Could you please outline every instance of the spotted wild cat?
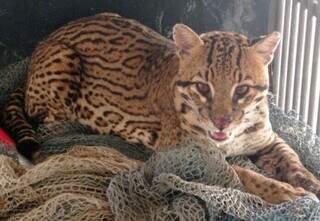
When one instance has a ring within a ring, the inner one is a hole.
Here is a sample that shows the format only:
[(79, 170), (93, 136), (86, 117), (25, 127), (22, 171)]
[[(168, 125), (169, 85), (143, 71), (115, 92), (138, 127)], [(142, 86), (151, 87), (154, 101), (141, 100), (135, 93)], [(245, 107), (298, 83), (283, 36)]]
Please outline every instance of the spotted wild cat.
[(44, 41), (39, 43), (32, 56), (25, 89), (13, 93), (6, 107), (3, 124), (17, 142), (19, 151), (30, 159), (36, 157), (40, 147), (28, 119), (45, 124), (58, 120), (75, 121), (88, 126), (100, 134), (116, 134), (132, 143), (141, 143), (156, 150), (163, 150), (172, 145), (180, 143), (186, 136), (193, 135), (207, 139), (223, 151), (227, 156), (248, 155), (263, 169), (271, 173), (277, 181), (240, 167), (234, 167), (248, 191), (257, 194), (269, 202), (278, 203), (307, 194), (306, 189), (320, 196), (320, 182), (302, 165), (297, 154), (280, 138), (273, 132), (269, 119), (267, 100), (268, 82), (267, 66), (271, 61), (280, 38), (279, 33), (272, 33), (254, 44), (241, 34), (214, 31), (198, 35), (187, 26), (180, 24), (175, 25), (173, 31), (174, 41), (167, 39), (136, 21), (121, 17), (115, 14), (103, 13), (92, 17), (84, 18), (68, 24), (54, 32)]

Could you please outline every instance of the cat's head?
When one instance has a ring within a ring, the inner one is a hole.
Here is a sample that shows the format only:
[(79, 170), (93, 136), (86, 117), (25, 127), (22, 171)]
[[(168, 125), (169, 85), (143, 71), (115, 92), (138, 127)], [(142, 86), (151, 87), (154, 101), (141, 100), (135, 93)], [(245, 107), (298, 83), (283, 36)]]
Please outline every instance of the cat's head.
[(240, 135), (258, 122), (257, 117), (251, 117), (252, 111), (256, 110), (258, 105), (266, 101), (269, 83), (268, 74), (268, 64), (272, 61), (274, 53), (280, 39), (280, 34), (275, 32), (252, 44), (245, 36), (239, 34), (228, 32), (210, 32), (198, 35), (188, 27), (178, 23), (174, 28), (174, 40), (180, 61), (179, 73), (174, 83), (175, 98), (174, 99), (176, 110), (180, 117), (182, 127), (191, 133), (207, 137), (217, 144), (226, 142)]

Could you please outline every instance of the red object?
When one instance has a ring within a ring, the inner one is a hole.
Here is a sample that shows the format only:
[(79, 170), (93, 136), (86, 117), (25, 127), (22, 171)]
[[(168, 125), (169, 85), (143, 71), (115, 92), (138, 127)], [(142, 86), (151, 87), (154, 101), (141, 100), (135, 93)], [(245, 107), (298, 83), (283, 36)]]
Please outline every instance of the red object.
[(4, 142), (6, 144), (14, 149), (16, 148), (16, 143), (14, 141), (4, 130), (0, 128), (0, 141)]

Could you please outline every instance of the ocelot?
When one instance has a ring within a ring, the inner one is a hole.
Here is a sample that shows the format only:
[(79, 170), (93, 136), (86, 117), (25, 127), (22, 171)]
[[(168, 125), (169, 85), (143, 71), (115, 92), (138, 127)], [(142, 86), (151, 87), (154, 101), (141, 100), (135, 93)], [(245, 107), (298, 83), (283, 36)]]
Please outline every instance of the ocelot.
[(4, 111), (3, 125), (16, 141), (20, 152), (31, 160), (36, 157), (40, 147), (28, 119), (45, 124), (57, 121), (75, 121), (87, 126), (101, 134), (114, 134), (120, 136), (130, 143), (141, 143), (156, 150), (162, 150), (179, 143), (188, 136), (195, 136), (207, 140), (220, 149), (228, 156), (247, 155), (261, 168), (272, 174), (275, 179), (268, 178), (249, 170), (235, 166), (234, 168), (248, 191), (257, 194), (269, 202), (278, 203), (312, 192), (320, 196), (320, 182), (302, 165), (297, 154), (280, 138), (273, 132), (269, 119), (267, 99), (268, 85), (267, 69), (280, 39), (280, 34), (276, 32), (270, 34), (254, 43), (244, 36), (236, 33), (213, 31), (199, 35), (184, 24), (176, 24), (173, 28), (173, 41), (166, 38), (136, 21), (110, 13), (104, 13), (69, 23), (54, 32), (45, 40), (39, 43), (32, 56), (28, 72), (28, 79), (24, 90), (20, 89), (13, 93)]

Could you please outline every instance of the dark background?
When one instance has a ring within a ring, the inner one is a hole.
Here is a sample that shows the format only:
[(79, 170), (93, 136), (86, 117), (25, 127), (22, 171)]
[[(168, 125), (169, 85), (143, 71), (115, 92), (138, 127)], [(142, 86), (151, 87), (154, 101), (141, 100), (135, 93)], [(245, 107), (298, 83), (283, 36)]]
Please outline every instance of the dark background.
[(154, 29), (167, 37), (171, 37), (171, 29), (174, 24), (180, 22), (187, 24), (199, 33), (212, 30), (224, 30), (240, 32), (252, 37), (267, 33), (269, 0), (0, 0), (0, 68), (29, 56), (37, 43), (46, 36), (59, 27), (72, 20), (102, 12), (114, 12), (126, 17), (133, 18)]

